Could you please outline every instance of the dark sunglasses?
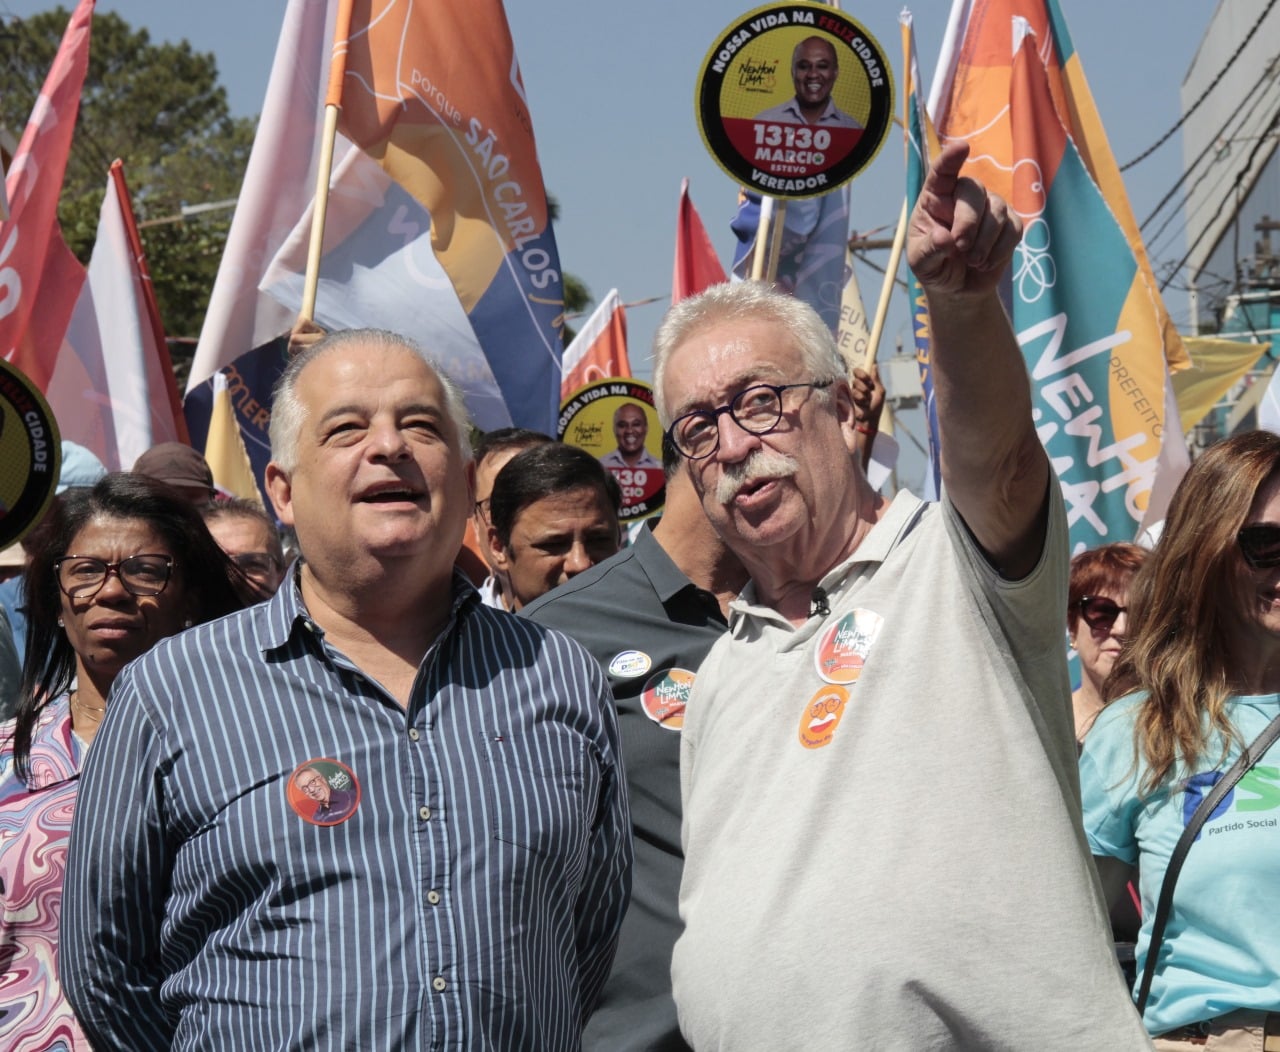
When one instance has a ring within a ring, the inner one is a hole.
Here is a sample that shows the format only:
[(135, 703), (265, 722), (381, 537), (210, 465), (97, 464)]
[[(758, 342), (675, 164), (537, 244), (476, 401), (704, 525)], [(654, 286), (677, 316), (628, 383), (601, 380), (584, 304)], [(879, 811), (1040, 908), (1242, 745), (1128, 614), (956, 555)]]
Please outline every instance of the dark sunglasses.
[(1237, 543), (1246, 562), (1254, 569), (1266, 569), (1280, 566), (1280, 525), (1270, 524), (1255, 524), (1241, 528), (1237, 535)]
[(1110, 598), (1096, 596), (1085, 596), (1079, 602), (1080, 614), (1090, 628), (1099, 631), (1109, 631), (1121, 612), (1126, 612), (1128, 608), (1120, 606)]

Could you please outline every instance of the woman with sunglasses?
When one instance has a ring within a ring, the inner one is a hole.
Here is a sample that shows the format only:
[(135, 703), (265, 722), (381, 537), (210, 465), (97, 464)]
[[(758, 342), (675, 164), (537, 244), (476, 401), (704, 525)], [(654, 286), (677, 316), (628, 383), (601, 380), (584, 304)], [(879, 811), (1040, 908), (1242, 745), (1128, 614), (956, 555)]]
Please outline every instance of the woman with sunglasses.
[(1114, 664), (1124, 640), (1128, 622), (1127, 608), (1130, 579), (1146, 558), (1147, 552), (1133, 543), (1115, 543), (1084, 551), (1072, 559), (1070, 573), (1068, 615), (1070, 645), (1080, 659), (1081, 685), (1072, 695), (1076, 737), (1081, 743), (1103, 706), (1102, 685)]
[(109, 474), (91, 488), (70, 490), (57, 500), (41, 530), (27, 576), (28, 632), (16, 720), (0, 728), (0, 984), (6, 1010), (0, 1013), (0, 1049), (88, 1048), (57, 979), (57, 938), (64, 867), (79, 771), (105, 713), (110, 686), (123, 667), (169, 634), (240, 608), (238, 574), (205, 528), (198, 511), (160, 483), (137, 474)]
[[(1145, 968), (1158, 896), (1172, 851), (1200, 800), (1280, 710), (1280, 436), (1255, 431), (1220, 442), (1195, 461), (1175, 494), (1160, 542), (1133, 580), (1129, 595), (1131, 630), (1105, 689), (1108, 702), (1085, 740), (1080, 766), (1086, 832), (1106, 891), (1113, 901), (1122, 896), (1131, 867), (1138, 865), (1143, 920), (1137, 947), (1137, 974)], [(1179, 874), (1143, 1020), (1158, 1049), (1264, 1049), (1280, 1031), (1280, 827), (1280, 749), (1277, 745), (1241, 780), (1200, 830)]]

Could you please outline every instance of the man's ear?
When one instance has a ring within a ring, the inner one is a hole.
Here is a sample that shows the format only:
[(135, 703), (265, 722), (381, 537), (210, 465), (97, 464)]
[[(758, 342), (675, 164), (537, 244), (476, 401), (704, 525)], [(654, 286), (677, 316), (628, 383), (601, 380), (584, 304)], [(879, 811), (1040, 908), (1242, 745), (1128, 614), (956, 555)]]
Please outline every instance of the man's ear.
[(290, 476), (274, 460), (267, 465), (264, 477), (267, 491), (278, 518), (285, 525), (291, 527), (295, 526), (292, 510), (292, 490)]
[(495, 528), (489, 525), (487, 533), (488, 548), (492, 564), (496, 571), (508, 573), (510, 568), (510, 562), (508, 558), (508, 549), (501, 542)]
[(842, 377), (837, 379), (833, 385), (832, 392), (837, 418), (839, 422), (846, 447), (851, 455), (859, 456), (856, 409), (850, 385), (846, 379)]

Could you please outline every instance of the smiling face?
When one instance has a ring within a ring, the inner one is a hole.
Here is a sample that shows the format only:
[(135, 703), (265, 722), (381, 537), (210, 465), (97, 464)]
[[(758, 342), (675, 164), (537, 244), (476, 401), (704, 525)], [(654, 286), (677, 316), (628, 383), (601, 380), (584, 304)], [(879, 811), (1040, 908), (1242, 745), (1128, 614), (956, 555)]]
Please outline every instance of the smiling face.
[(418, 355), (405, 348), (358, 344), (328, 350), (306, 366), (298, 377), (296, 395), (304, 411), (297, 442), (296, 464), (288, 473), (275, 461), (267, 468), (268, 487), (280, 521), (295, 528), (308, 571), (337, 583), (354, 575), (366, 577), (412, 561), (415, 576), (425, 587), (449, 575), (472, 503), (473, 469), (463, 455), (453, 421), (448, 416), (444, 389), (431, 367)]
[(495, 565), (508, 576), (513, 598), (513, 608), (518, 610), (565, 581), (616, 553), (619, 548), (619, 529), (615, 511), (607, 495), (597, 486), (585, 486), (543, 497), (521, 509), (513, 522), (509, 544), (503, 546), (492, 528), (489, 532)]
[(310, 799), (322, 806), (327, 805), (331, 796), (331, 787), (325, 778), (316, 771), (308, 767), (301, 770), (295, 777), (295, 783), (298, 789)]
[(619, 451), (627, 458), (638, 458), (644, 451), (648, 428), (647, 418), (642, 408), (634, 404), (624, 404), (614, 414), (613, 428)]
[(817, 115), (826, 107), (838, 75), (837, 56), (833, 45), (828, 41), (814, 37), (801, 42), (793, 52), (792, 74), (796, 97), (802, 111)]
[[(1252, 569), (1236, 549), (1237, 575), (1236, 595), (1242, 596), (1244, 609), (1235, 611), (1234, 619), (1238, 650), (1242, 653), (1260, 654), (1270, 658), (1272, 662), (1280, 662), (1280, 567)], [(1258, 524), (1280, 524), (1280, 473), (1271, 476), (1259, 489), (1244, 523), (1248, 526)]]
[(61, 614), (66, 636), (76, 654), (79, 671), (105, 686), (126, 664), (143, 654), (161, 639), (181, 631), (189, 612), (180, 559), (156, 530), (145, 520), (100, 517), (89, 520), (73, 537), (67, 548), (67, 555), (88, 557), (111, 563), (142, 554), (167, 555), (175, 559), (169, 582), (158, 596), (134, 596), (125, 589), (117, 573), (109, 573), (100, 589), (90, 597), (73, 599), (60, 590)]

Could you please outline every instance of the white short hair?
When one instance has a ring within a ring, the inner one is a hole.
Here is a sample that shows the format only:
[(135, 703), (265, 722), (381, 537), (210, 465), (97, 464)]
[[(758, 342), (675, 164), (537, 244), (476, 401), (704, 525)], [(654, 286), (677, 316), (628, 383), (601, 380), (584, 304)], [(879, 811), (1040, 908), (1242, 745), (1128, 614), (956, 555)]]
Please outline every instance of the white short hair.
[(810, 373), (818, 380), (847, 378), (847, 366), (827, 325), (812, 307), (796, 297), (778, 291), (764, 282), (742, 281), (715, 285), (698, 295), (684, 299), (670, 309), (658, 329), (654, 339), (654, 361), (653, 380), (655, 404), (662, 427), (669, 428), (671, 420), (663, 389), (665, 370), (674, 352), (696, 334), (721, 322), (737, 320), (758, 320), (776, 323), (790, 332)]
[(329, 352), (358, 346), (407, 351), (421, 358), (434, 373), (444, 391), (445, 413), (455, 429), (460, 452), (466, 460), (471, 456), (469, 425), (464, 400), (460, 389), (418, 345), (408, 338), (386, 330), (365, 328), (337, 331), (327, 335), (291, 359), (274, 387), (269, 432), (272, 460), (288, 473), (296, 467), (298, 439), (308, 412), (296, 392), (299, 377), (308, 365)]

